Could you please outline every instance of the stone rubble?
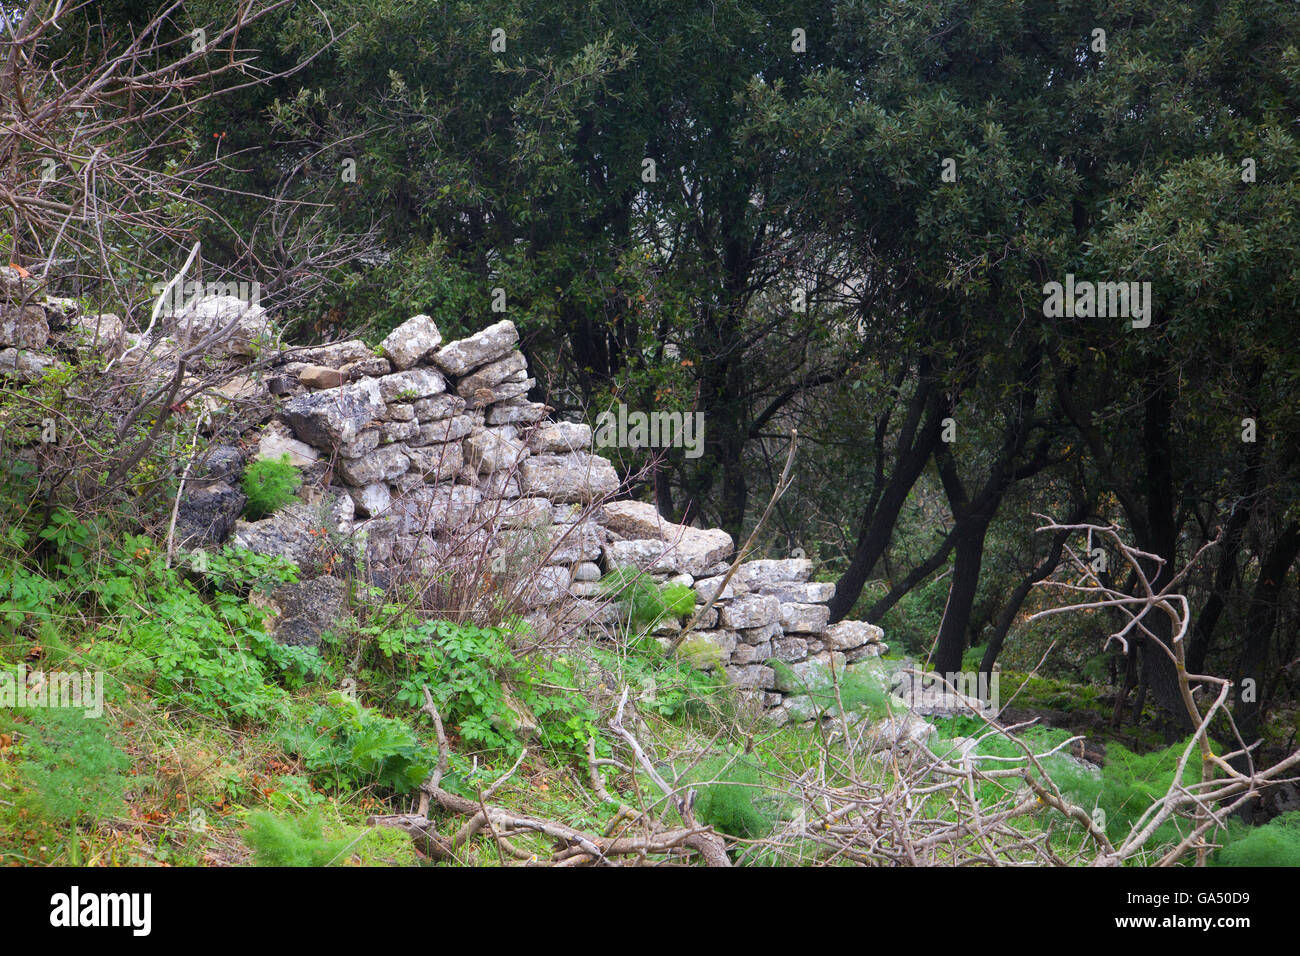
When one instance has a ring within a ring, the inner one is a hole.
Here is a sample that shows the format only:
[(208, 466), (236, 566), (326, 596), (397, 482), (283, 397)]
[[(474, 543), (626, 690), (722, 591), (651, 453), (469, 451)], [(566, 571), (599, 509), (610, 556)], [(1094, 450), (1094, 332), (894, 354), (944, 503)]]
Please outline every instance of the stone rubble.
[[(643, 571), (657, 582), (692, 588), (700, 621), (680, 647), (701, 667), (718, 669), (765, 704), (778, 722), (815, 718), (807, 689), (848, 668), (875, 666), (887, 648), (880, 628), (862, 621), (829, 622), (833, 584), (812, 580), (813, 562), (803, 558), (743, 562), (722, 588), (737, 546), (726, 531), (673, 524), (646, 502), (613, 499), (622, 485), (614, 465), (594, 452), (592, 430), (587, 424), (549, 420), (550, 407), (527, 398), (533, 384), (514, 324), (504, 319), (458, 341), (446, 342), (432, 317), (418, 314), (392, 331), (374, 350), (361, 340), (283, 350), (268, 373), (235, 380), (213, 399), (270, 407), (273, 418), (231, 453), (242, 468), (241, 453), (260, 458), (288, 457), (305, 478), (299, 501), (260, 521), (242, 521), (237, 466), (194, 478), (179, 510), (177, 535), (184, 547), (217, 547), (226, 542), (316, 568), (322, 552), (343, 547), (375, 582), (391, 581), (412, 570), (433, 575), (447, 559), (470, 552), (533, 559), (519, 585), (527, 616), (542, 633), (575, 626), (594, 639), (627, 625), (601, 579), (613, 572)], [(225, 297), (201, 301), (177, 317), (154, 343), (126, 330), (117, 315), (80, 316), (74, 303), (35, 303), (23, 279), (0, 268), (0, 379), (35, 380), (58, 362), (59, 349), (88, 347), (115, 359), (135, 344), (136, 360), (189, 343), (234, 319), (235, 335), (220, 348), (220, 357), (239, 366), (273, 339), (265, 311)], [(313, 643), (336, 614), (336, 583), (317, 577), (321, 583), (278, 595), (278, 636), (293, 643)], [(681, 630), (675, 618), (652, 628), (656, 638), (669, 643)], [(326, 611), (313, 617), (313, 601)]]

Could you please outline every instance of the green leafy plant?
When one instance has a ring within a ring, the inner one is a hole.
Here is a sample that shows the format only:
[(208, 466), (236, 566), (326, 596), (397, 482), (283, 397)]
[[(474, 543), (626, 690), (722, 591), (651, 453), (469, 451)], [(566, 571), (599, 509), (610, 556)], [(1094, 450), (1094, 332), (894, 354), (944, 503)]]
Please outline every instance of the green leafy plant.
[(1210, 865), (1236, 867), (1300, 867), (1300, 810), (1278, 816), (1261, 827), (1249, 828), (1235, 820), (1230, 824), (1225, 845), (1212, 856)]
[(24, 802), (28, 808), (51, 823), (68, 824), (92, 822), (122, 811), (128, 782), (125, 773), (130, 761), (119, 746), (114, 731), (105, 719), (88, 719), (80, 709), (50, 708), (24, 710), (30, 715), (26, 723), (18, 725), (25, 737), (23, 758), (17, 770), (26, 783)]
[(242, 479), (242, 488), (248, 500), (244, 510), (245, 517), (251, 520), (258, 520), (272, 514), (294, 499), (302, 480), (297, 470), (290, 462), (286, 453), (278, 459), (260, 459), (247, 466)]
[(280, 867), (320, 867), (340, 864), (344, 861), (354, 838), (347, 836), (336, 838), (327, 838), (322, 816), (317, 810), (295, 816), (279, 816), (268, 811), (258, 811), (248, 817), (249, 826), (244, 835), (245, 842), (253, 849), (258, 865)]
[(698, 820), (728, 835), (748, 839), (761, 838), (769, 833), (776, 819), (775, 802), (762, 782), (760, 769), (747, 757), (717, 756), (704, 760), (689, 773), (687, 779), (697, 785), (697, 797), (694, 810)]
[(324, 785), (340, 790), (377, 785), (402, 793), (411, 791), (424, 780), (433, 764), (432, 756), (407, 723), (367, 707), (348, 695), (332, 692), (323, 703), (287, 722), (275, 738), (288, 753), (299, 757), (308, 771)]
[(646, 574), (633, 568), (622, 568), (602, 577), (598, 585), (602, 593), (616, 601), (624, 610), (628, 618), (634, 625), (642, 627), (653, 627), (667, 618), (684, 619), (695, 610), (695, 592), (690, 588), (680, 584), (661, 586)]

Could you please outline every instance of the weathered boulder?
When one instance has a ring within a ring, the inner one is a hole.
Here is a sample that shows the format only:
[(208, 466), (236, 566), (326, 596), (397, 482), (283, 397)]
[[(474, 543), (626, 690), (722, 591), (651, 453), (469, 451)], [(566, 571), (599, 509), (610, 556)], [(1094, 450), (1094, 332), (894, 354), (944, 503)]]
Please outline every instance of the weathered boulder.
[(338, 445), (354, 441), (358, 435), (383, 413), (385, 404), (376, 380), (363, 380), (343, 387), (294, 398), (284, 406), (282, 417), (299, 439), (318, 448), (329, 450)]
[(495, 386), (476, 389), (467, 400), (467, 409), (483, 409), (493, 404), (517, 399), (525, 395), (535, 384), (535, 379), (529, 378), (519, 382), (512, 382), (508, 381)]
[(668, 541), (676, 537), (675, 532), (684, 526), (677, 525), (664, 518), (653, 504), (637, 501), (615, 501), (604, 504), (606, 526), (626, 539), (652, 539)]
[(475, 418), (471, 415), (456, 415), (454, 416), (427, 422), (421, 417), (419, 432), (416, 440), (410, 442), (410, 444), (438, 444), (459, 441), (472, 433), (476, 425)]
[(209, 447), (204, 454), (200, 467), (195, 472), (200, 479), (228, 481), (238, 481), (244, 470), (245, 465), (243, 453), (234, 445), (218, 444)]
[(538, 454), (553, 453), (564, 453), (578, 451), (587, 451), (591, 448), (592, 434), (590, 426), (585, 424), (566, 422), (558, 422), (541, 426), (529, 436), (529, 445), (533, 452)]
[(379, 429), (380, 439), (380, 444), (389, 444), (414, 439), (418, 440), (420, 429), (419, 423), (414, 420), (407, 421), (386, 421), (381, 424)]
[(12, 378), (25, 382), (32, 382), (40, 379), (57, 364), (56, 360), (51, 356), (22, 349), (6, 348), (0, 350), (0, 377)]
[(587, 521), (574, 524), (549, 526), (549, 536), (544, 543), (548, 563), (557, 564), (574, 564), (599, 558), (602, 552), (603, 538), (600, 527), (593, 522)]
[(761, 644), (746, 644), (738, 643), (731, 659), (731, 664), (742, 665), (754, 663), (763, 663), (772, 657), (772, 647), (770, 642), (765, 642)]
[(336, 465), (339, 476), (347, 483), (359, 487), (379, 482), (390, 481), (406, 472), (411, 461), (401, 446), (386, 446), (375, 450), (358, 458), (340, 458)]
[(385, 403), (400, 402), (411, 402), (444, 392), (446, 388), (446, 379), (433, 368), (412, 368), (375, 379), (382, 399)]
[(493, 361), (461, 379), (458, 383), (456, 389), (457, 394), (469, 401), (479, 389), (486, 388), (491, 389), (505, 382), (510, 381), (516, 373), (526, 372), (526, 361), (522, 353), (514, 350), (503, 358)]
[(370, 347), (360, 340), (351, 340), (327, 345), (288, 350), (284, 354), (284, 358), (290, 361), (340, 368), (345, 365), (375, 357)]
[(760, 593), (776, 596), (782, 603), (803, 604), (824, 604), (833, 597), (836, 586), (833, 582), (777, 582), (756, 585), (753, 589)]
[(216, 480), (187, 487), (178, 504), (175, 531), (175, 541), (178, 547), (185, 549), (207, 547), (222, 543), (229, 535), (247, 502), (247, 498), (242, 492), (225, 480)]
[(403, 449), (410, 459), (411, 470), (424, 482), (433, 483), (452, 480), (464, 466), (464, 455), (462, 443), (457, 442), (415, 446), (407, 445)]
[[(545, 527), (551, 524), (551, 503), (543, 498), (520, 498), (515, 500), (503, 499), (485, 500), (478, 508), (476, 519), (488, 527), (495, 527), (503, 529), (533, 529)], [(596, 567), (596, 578), (600, 570)], [(581, 580), (593, 580), (588, 577)]]
[(460, 377), (474, 369), (505, 355), (514, 349), (518, 341), (518, 333), (514, 323), (508, 320), (502, 320), (465, 339), (447, 344), (433, 354), (433, 362), (444, 371), (453, 376)]
[(67, 317), (63, 324), (63, 337), (77, 346), (87, 346), (113, 356), (119, 355), (126, 346), (126, 328), (121, 318), (114, 313), (104, 313), (89, 315), (83, 315), (78, 312)]
[(348, 588), (344, 581), (329, 575), (283, 584), (274, 589), (269, 597), (260, 603), (276, 616), (270, 632), (277, 642), (290, 646), (318, 647), (324, 634), (337, 626), (343, 617), (347, 604)]
[(860, 621), (842, 620), (828, 627), (822, 637), (827, 647), (839, 650), (849, 650), (868, 644), (880, 643), (883, 638), (883, 629), (876, 625)]
[(521, 440), (514, 426), (501, 426), (492, 428), (482, 428), (475, 431), (464, 443), (466, 465), (483, 473), (513, 468), (529, 455), (527, 445)]
[(521, 601), (525, 606), (538, 607), (552, 604), (561, 600), (567, 595), (571, 571), (566, 567), (547, 566), (537, 569), (518, 583), (518, 594)]
[(381, 435), (380, 428), (376, 427), (369, 427), (361, 431), (353, 440), (339, 444), (336, 448), (339, 457), (351, 459), (357, 459), (369, 454), (379, 447)]
[(782, 637), (771, 640), (771, 656), (777, 660), (786, 663), (796, 663), (804, 660), (808, 654), (808, 643), (806, 639), (798, 637)]
[(436, 534), (464, 528), (471, 520), (482, 497), (476, 489), (461, 485), (440, 484), (420, 486), (393, 499), (389, 513), (398, 523), (402, 534)]
[(738, 585), (754, 590), (783, 583), (794, 582), (799, 583), (807, 581), (812, 571), (812, 561), (807, 559), (760, 559), (746, 562), (740, 566), (732, 580)]
[(355, 513), (354, 504), (347, 495), (326, 499), (324, 506), (302, 503), (292, 504), (266, 518), (253, 522), (239, 520), (234, 524), (233, 544), (261, 554), (281, 556), (302, 566), (309, 566), (325, 555), (330, 546), (326, 532), (333, 530), (345, 535), (351, 532)]
[(781, 602), (779, 622), (786, 633), (806, 633), (819, 634), (827, 629), (829, 618), (829, 608), (823, 604), (806, 604)]
[(50, 330), (44, 309), (39, 306), (11, 306), (0, 303), (0, 346), (12, 347), (20, 349), (41, 349), (49, 342)]
[(779, 621), (775, 620), (767, 624), (750, 628), (741, 628), (736, 631), (738, 640), (751, 644), (758, 644), (778, 638), (783, 634)]
[(721, 587), (725, 575), (718, 575), (705, 578), (697, 578), (693, 583), (693, 587), (696, 592), (698, 602), (704, 603), (716, 598), (721, 599), (729, 599), (748, 592), (743, 588), (737, 589), (735, 585), (735, 578), (727, 582), (726, 587)]
[(780, 606), (778, 600), (770, 596), (754, 595), (746, 595), (731, 600), (721, 608), (721, 620), (724, 626), (735, 628), (755, 628), (779, 621)]
[[(834, 687), (835, 679), (827, 660), (811, 659), (790, 664), (786, 667), (778, 669), (774, 688), (787, 693), (802, 694), (826, 693)], [(844, 668), (847, 663), (842, 654), (837, 654), (834, 661), (835, 674), (842, 677)]]
[(178, 345), (182, 350), (192, 347), (212, 335), (220, 332), (220, 337), (209, 349), (210, 353), (225, 353), (239, 355), (257, 355), (274, 336), (267, 311), (259, 306), (230, 295), (204, 296), (185, 305), (182, 310), (169, 315)]
[(386, 357), (370, 355), (369, 357), (346, 363), (338, 367), (346, 382), (353, 382), (365, 378), (377, 378), (385, 376), (393, 372), (392, 364)]
[(746, 689), (773, 689), (776, 685), (776, 672), (769, 666), (758, 664), (729, 665), (724, 668), (728, 679), (735, 686)]
[(551, 409), (543, 403), (531, 402), (522, 396), (492, 405), (486, 411), (486, 420), (488, 425), (517, 424), (531, 424), (542, 421)]
[(545, 497), (557, 502), (587, 502), (613, 494), (619, 487), (618, 475), (612, 464), (600, 456), (579, 453), (567, 455), (536, 455), (524, 461), (521, 467), (522, 490), (525, 495)]
[[(652, 504), (632, 501), (607, 502), (603, 508), (605, 523), (610, 530), (629, 539), (611, 543), (607, 557), (612, 566), (637, 566), (645, 570), (683, 572), (697, 576), (731, 553), (735, 546), (729, 534), (719, 529), (699, 529), (666, 521)], [(650, 560), (648, 565), (641, 562), (641, 557)]]
[(886, 654), (889, 650), (889, 645), (882, 643), (876, 643), (874, 644), (867, 644), (860, 647), (845, 651), (846, 657), (851, 664), (872, 657), (876, 657)]
[(279, 460), (282, 456), (287, 455), (290, 463), (297, 467), (307, 467), (319, 459), (320, 453), (309, 445), (294, 438), (292, 432), (280, 422), (271, 422), (261, 431), (256, 458)]
[(442, 343), (442, 335), (430, 316), (421, 313), (409, 319), (390, 332), (380, 345), (380, 350), (396, 369), (403, 370), (411, 368), (436, 349)]
[(309, 388), (318, 390), (341, 387), (344, 383), (344, 374), (337, 369), (326, 366), (309, 364), (298, 370), (297, 376), (300, 383)]
[(346, 489), (353, 501), (358, 515), (366, 518), (378, 516), (387, 512), (391, 503), (391, 492), (385, 483), (377, 482), (358, 488), (353, 487)]
[(417, 400), (413, 405), (416, 418), (422, 423), (426, 424), (459, 415), (465, 410), (466, 404), (465, 400), (456, 395), (448, 393), (445, 393)]

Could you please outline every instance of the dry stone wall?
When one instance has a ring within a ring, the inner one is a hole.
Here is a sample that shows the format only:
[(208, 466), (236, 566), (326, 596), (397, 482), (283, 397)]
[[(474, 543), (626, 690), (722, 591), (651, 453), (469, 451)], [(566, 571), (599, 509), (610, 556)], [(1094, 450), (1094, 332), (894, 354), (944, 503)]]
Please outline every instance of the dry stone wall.
[[(722, 669), (732, 683), (759, 697), (777, 720), (811, 717), (807, 691), (824, 683), (831, 668), (839, 671), (885, 652), (880, 627), (854, 620), (828, 624), (832, 584), (812, 580), (813, 564), (805, 559), (749, 560), (722, 586), (736, 547), (727, 532), (672, 524), (645, 502), (616, 499), (621, 483), (613, 464), (593, 451), (590, 426), (550, 419), (548, 406), (528, 400), (533, 384), (514, 323), (501, 320), (460, 341), (445, 342), (432, 317), (417, 314), (372, 348), (360, 340), (283, 351), (268, 374), (229, 377), (210, 400), (266, 405), (251, 457), (289, 458), (305, 475), (303, 499), (258, 522), (240, 519), (245, 499), (238, 486), (246, 454), (232, 445), (212, 448), (203, 471), (190, 478), (175, 529), (181, 547), (199, 549), (230, 542), (260, 553), (281, 555), (310, 568), (320, 549), (323, 515), (330, 534), (349, 541), (367, 573), (379, 583), (401, 574), (435, 575), (468, 540), (487, 554), (513, 555), (530, 549), (539, 559), (519, 597), (539, 630), (576, 627), (595, 639), (622, 628), (619, 608), (601, 588), (601, 577), (628, 568), (693, 589), (702, 616), (682, 647), (702, 667)], [(157, 358), (175, 347), (177, 325), (150, 340), (126, 332), (116, 315), (83, 316), (64, 299), (0, 310), (0, 376), (30, 380), (55, 360), (42, 350), (54, 340), (90, 345), (119, 360)], [(271, 599), (283, 613), (276, 635), (290, 643), (310, 643), (344, 591), (327, 571)], [(240, 320), (223, 358), (246, 363), (270, 328), (263, 312), (253, 307)], [(181, 329), (212, 325), (242, 313), (227, 298), (197, 304)], [(654, 633), (666, 644), (679, 634), (677, 620), (660, 625)]]
[[(341, 525), (365, 543), (365, 560), (380, 575), (392, 565), (435, 574), (451, 543), (471, 528), (507, 554), (524, 538), (537, 542), (545, 563), (535, 571), (526, 600), (549, 625), (576, 625), (594, 634), (619, 627), (617, 607), (601, 594), (600, 578), (626, 567), (694, 589), (698, 610), (715, 600), (685, 644), (702, 667), (721, 667), (733, 684), (757, 694), (783, 718), (787, 697), (799, 697), (830, 667), (842, 668), (885, 651), (880, 627), (850, 620), (829, 625), (830, 583), (812, 581), (813, 562), (803, 559), (748, 561), (718, 593), (736, 546), (726, 531), (671, 524), (648, 503), (615, 499), (620, 481), (612, 464), (593, 452), (590, 426), (548, 419), (549, 407), (526, 398), (533, 384), (512, 322), (502, 320), (460, 341), (445, 343), (433, 320), (420, 314), (396, 329), (374, 351), (357, 341), (299, 353), (281, 368), (306, 390), (284, 403), (279, 419), (261, 433), (260, 456), (287, 454), (299, 465), (328, 464), (339, 491)], [(251, 549), (284, 551), (277, 532), (261, 528), (283, 524), (283, 517), (235, 524), (234, 541)], [(678, 621), (661, 624), (656, 635), (667, 643), (677, 634)]]

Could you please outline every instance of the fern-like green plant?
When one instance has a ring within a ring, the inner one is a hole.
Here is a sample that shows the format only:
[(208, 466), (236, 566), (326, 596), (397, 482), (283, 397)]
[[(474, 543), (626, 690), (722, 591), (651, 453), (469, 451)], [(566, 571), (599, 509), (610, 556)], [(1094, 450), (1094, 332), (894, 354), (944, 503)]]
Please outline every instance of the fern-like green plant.
[(325, 835), (323, 820), (317, 810), (297, 816), (278, 816), (268, 811), (259, 811), (249, 815), (249, 829), (244, 833), (244, 840), (253, 850), (258, 865), (278, 867), (317, 867), (337, 865), (344, 861), (353, 839), (347, 837), (331, 839)]
[(703, 760), (689, 775), (690, 780), (698, 782), (698, 792), (694, 810), (697, 820), (728, 835), (748, 839), (762, 838), (770, 832), (776, 818), (770, 794), (762, 782), (759, 768), (746, 760), (720, 756)]
[(259, 459), (248, 466), (243, 474), (242, 487), (248, 500), (244, 510), (244, 516), (250, 520), (259, 520), (277, 511), (295, 498), (301, 479), (297, 469), (289, 461), (286, 453), (278, 459)]
[(1263, 826), (1251, 828), (1234, 821), (1229, 827), (1226, 843), (1210, 860), (1211, 865), (1235, 867), (1300, 867), (1300, 810), (1280, 815)]
[(104, 719), (87, 719), (79, 709), (32, 709), (29, 723), (19, 726), (26, 736), (25, 757), (17, 769), (28, 786), (24, 802), (38, 815), (54, 824), (73, 824), (98, 820), (124, 810), (124, 794), (128, 784), (124, 771), (130, 766), (127, 756), (117, 745), (114, 732)]
[(612, 598), (623, 607), (630, 621), (637, 626), (651, 627), (668, 618), (683, 619), (693, 612), (695, 605), (695, 592), (690, 588), (680, 584), (660, 586), (646, 574), (633, 568), (622, 568), (604, 576), (599, 582), (602, 593)]

